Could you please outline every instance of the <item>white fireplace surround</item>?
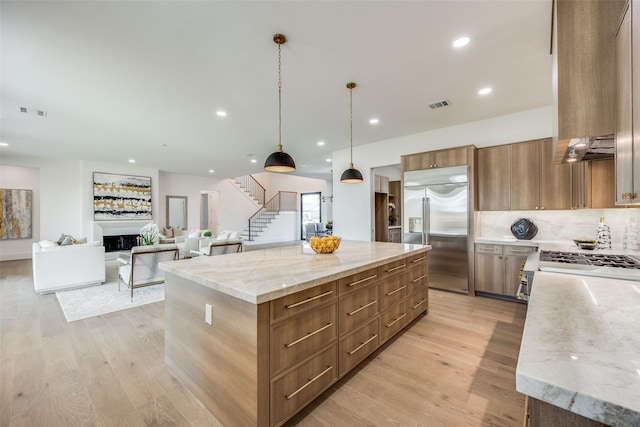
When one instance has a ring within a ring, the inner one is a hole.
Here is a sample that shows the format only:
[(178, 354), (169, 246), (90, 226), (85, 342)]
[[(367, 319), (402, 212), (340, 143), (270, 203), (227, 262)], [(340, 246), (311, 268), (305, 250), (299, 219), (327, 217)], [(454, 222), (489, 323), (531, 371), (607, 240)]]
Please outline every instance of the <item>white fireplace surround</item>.
[(154, 221), (147, 220), (119, 220), (115, 221), (91, 221), (92, 236), (94, 241), (99, 240), (103, 245), (103, 236), (114, 236), (139, 234), (142, 227)]

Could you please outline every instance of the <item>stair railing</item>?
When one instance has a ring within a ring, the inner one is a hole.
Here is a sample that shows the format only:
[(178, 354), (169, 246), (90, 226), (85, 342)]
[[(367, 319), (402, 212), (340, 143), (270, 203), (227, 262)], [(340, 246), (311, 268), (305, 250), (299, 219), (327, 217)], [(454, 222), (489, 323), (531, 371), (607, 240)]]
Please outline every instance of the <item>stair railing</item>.
[(282, 211), (295, 211), (297, 204), (297, 192), (280, 191), (268, 201), (248, 219), (248, 240), (252, 241), (266, 226), (266, 225), (272, 221), (274, 217)]
[(264, 187), (251, 175), (244, 176), (235, 178), (236, 182), (250, 194), (260, 205), (264, 206), (265, 202), (266, 195), (266, 191)]

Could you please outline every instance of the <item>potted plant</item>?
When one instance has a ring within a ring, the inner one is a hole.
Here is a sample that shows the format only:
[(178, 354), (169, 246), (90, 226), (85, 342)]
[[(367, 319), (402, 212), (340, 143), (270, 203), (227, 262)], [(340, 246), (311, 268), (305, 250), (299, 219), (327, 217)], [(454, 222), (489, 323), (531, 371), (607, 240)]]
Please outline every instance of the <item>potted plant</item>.
[(160, 236), (160, 232), (157, 224), (153, 223), (149, 223), (142, 227), (140, 231), (140, 238), (142, 245), (154, 245)]

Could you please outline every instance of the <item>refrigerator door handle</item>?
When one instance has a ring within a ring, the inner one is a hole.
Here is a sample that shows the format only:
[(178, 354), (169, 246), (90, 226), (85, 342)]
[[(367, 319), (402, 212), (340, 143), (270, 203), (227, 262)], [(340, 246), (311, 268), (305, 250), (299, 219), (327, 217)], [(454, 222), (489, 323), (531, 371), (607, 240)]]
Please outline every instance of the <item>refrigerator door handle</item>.
[(422, 244), (425, 245), (431, 244), (429, 243), (430, 221), (430, 202), (429, 198), (422, 198), (422, 206), (423, 210), (422, 214), (423, 218), (422, 225), (423, 225), (422, 230)]

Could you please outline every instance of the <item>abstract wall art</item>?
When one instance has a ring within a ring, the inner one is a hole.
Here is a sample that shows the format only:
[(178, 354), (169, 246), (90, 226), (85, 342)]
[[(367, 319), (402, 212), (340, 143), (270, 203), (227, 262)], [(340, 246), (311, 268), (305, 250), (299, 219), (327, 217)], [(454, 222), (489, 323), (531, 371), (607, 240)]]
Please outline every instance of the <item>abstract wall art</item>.
[(10, 189), (0, 189), (0, 239), (30, 239), (32, 236), (32, 190)]
[(93, 177), (93, 188), (94, 220), (152, 220), (152, 206), (151, 177), (146, 177), (94, 172)]

